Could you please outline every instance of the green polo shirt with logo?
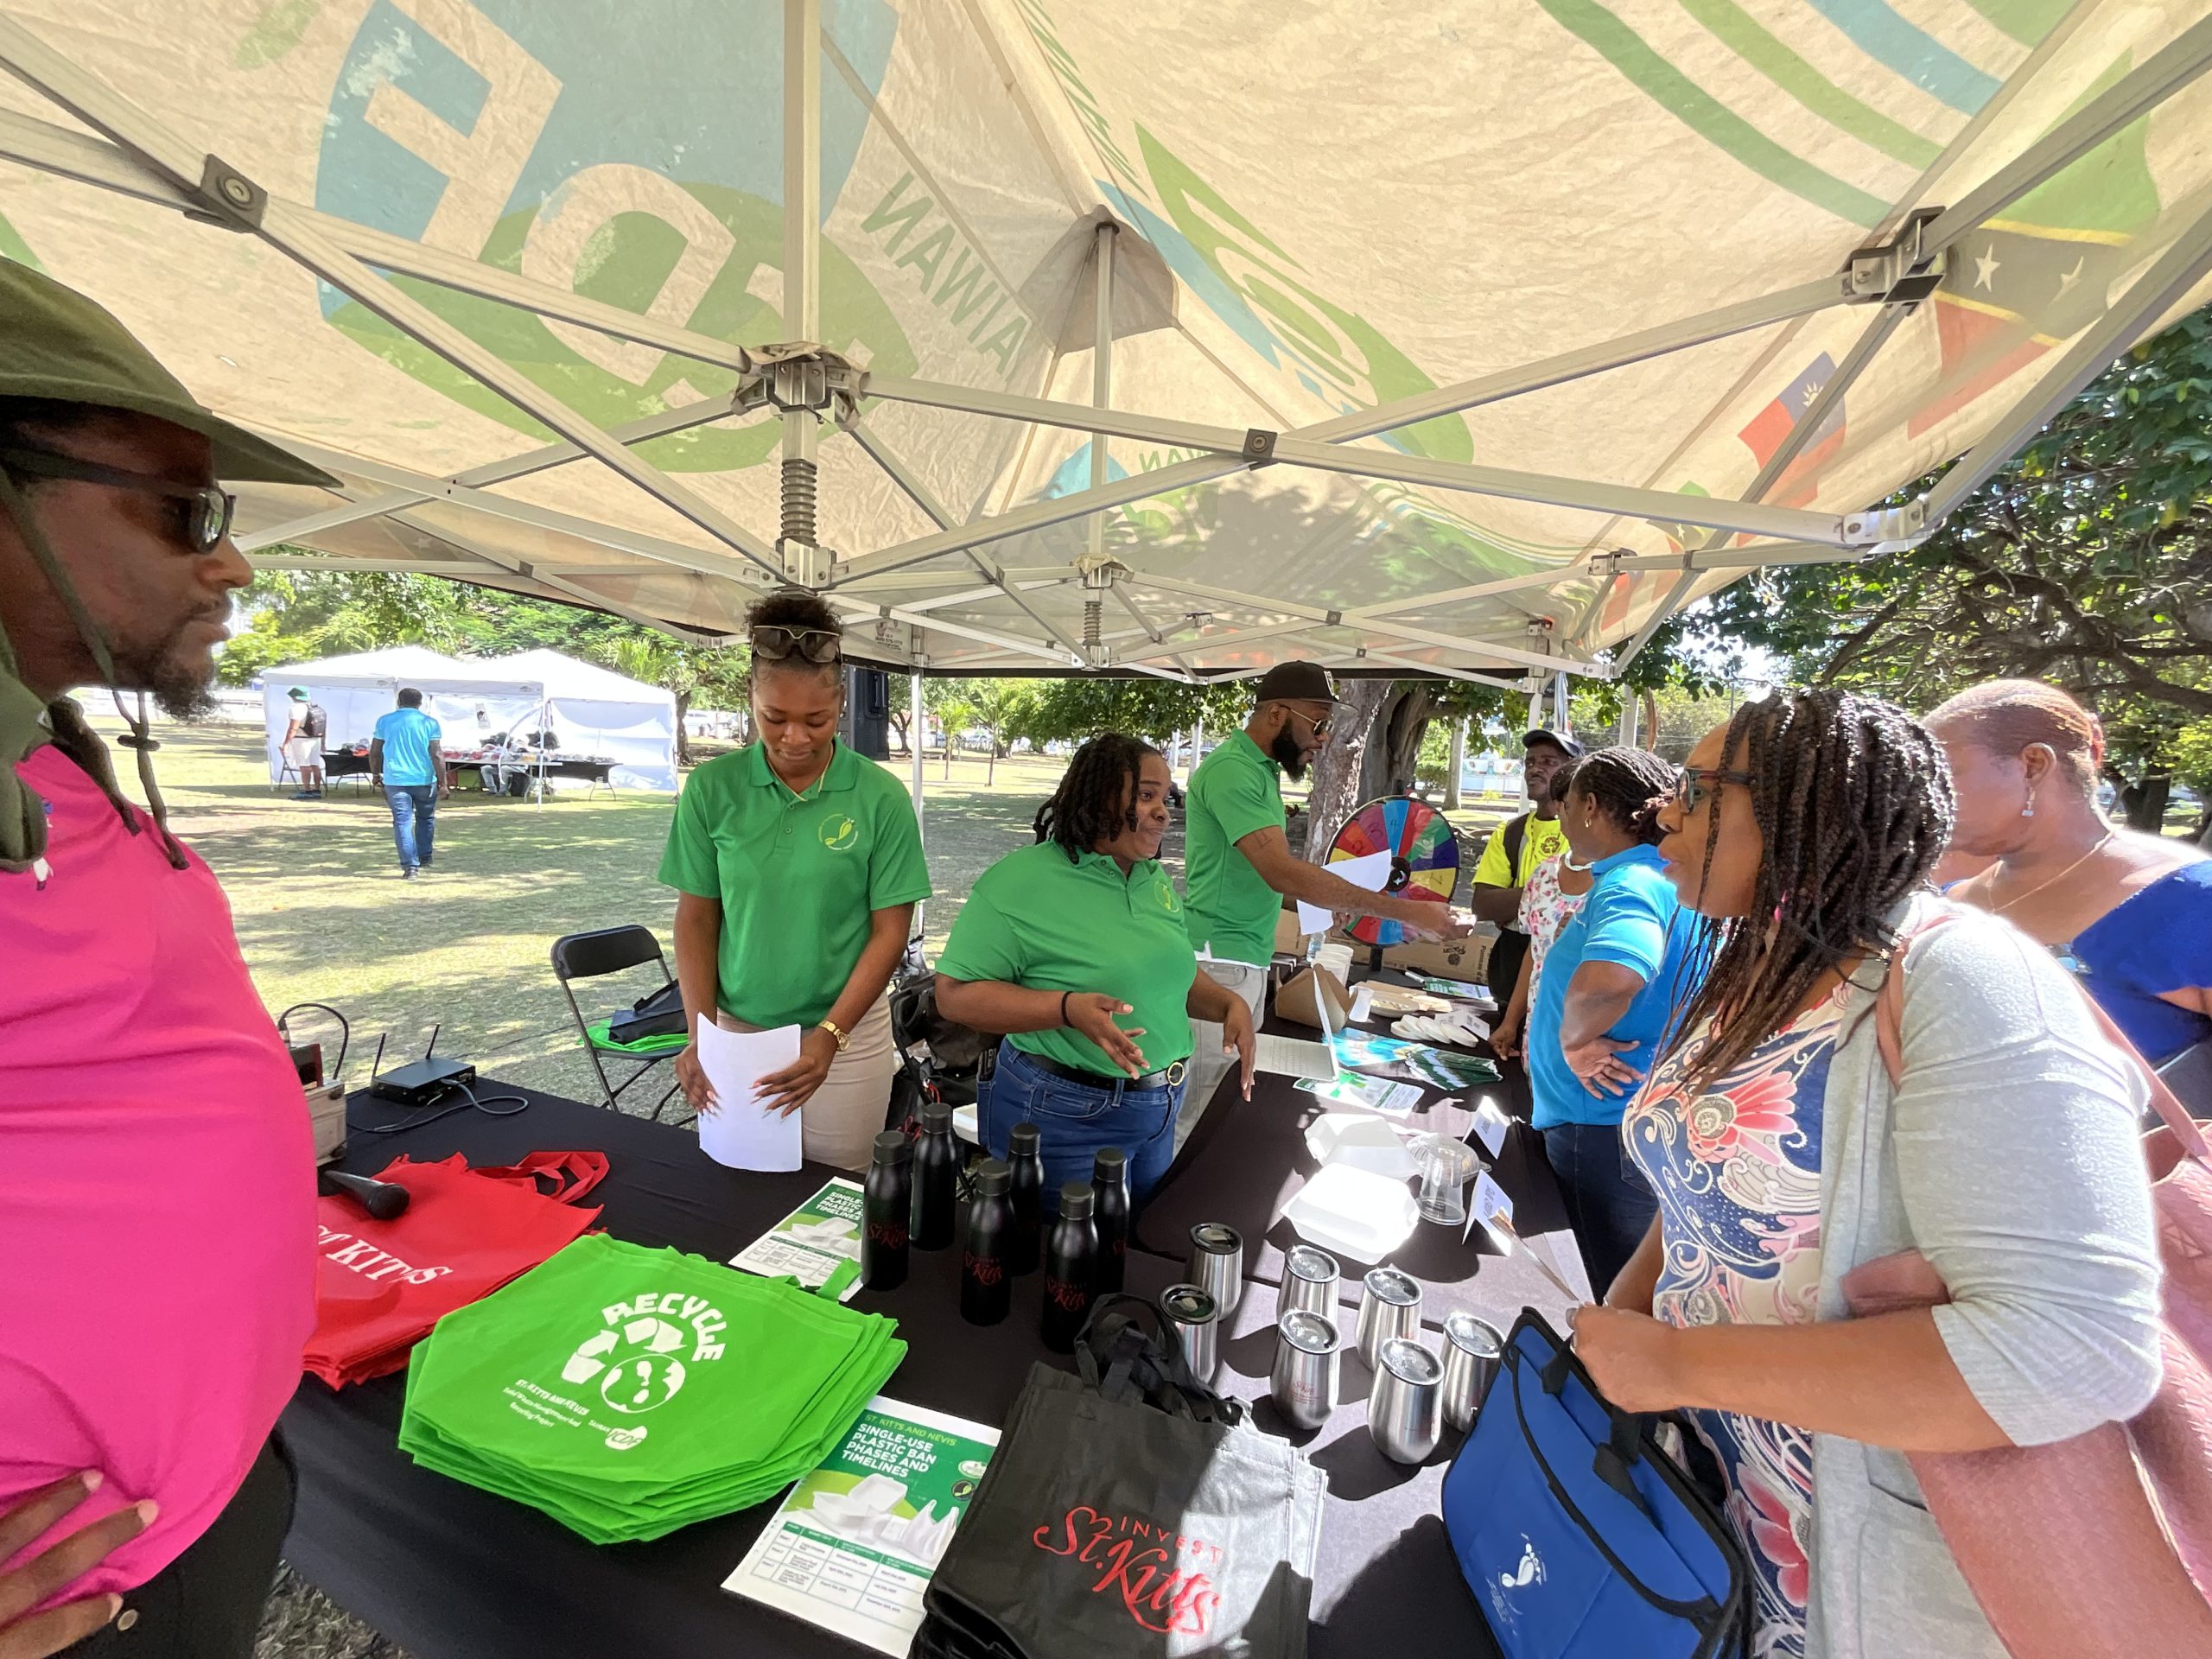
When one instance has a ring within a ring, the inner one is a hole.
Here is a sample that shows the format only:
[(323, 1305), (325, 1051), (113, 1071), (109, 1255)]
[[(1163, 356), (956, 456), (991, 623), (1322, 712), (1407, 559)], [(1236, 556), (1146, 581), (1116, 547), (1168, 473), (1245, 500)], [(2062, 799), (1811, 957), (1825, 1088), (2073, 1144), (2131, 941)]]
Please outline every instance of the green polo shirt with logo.
[(1241, 730), (1205, 758), (1192, 773), (1185, 805), (1185, 890), (1188, 937), (1192, 944), (1224, 960), (1266, 966), (1274, 954), (1275, 923), (1282, 901), (1235, 843), (1255, 830), (1287, 826), (1279, 766)]
[[(1135, 1039), (1151, 1071), (1189, 1058), (1193, 1047), (1186, 1001), (1196, 972), (1195, 952), (1185, 929), (1184, 906), (1158, 861), (1135, 861), (1126, 876), (1114, 857), (1089, 852), (1071, 861), (1065, 849), (1049, 840), (1007, 855), (984, 873), (962, 909), (936, 969), (949, 977), (966, 982), (996, 981), (1035, 990), (1105, 993), (1133, 1007), (1116, 1024), (1145, 1033)], [(1069, 1027), (1009, 1035), (1014, 1047), (1105, 1077), (1124, 1076), (1093, 1041)]]
[(825, 773), (801, 796), (774, 774), (760, 743), (697, 767), (680, 795), (658, 879), (683, 893), (721, 900), (723, 909), (718, 957), (718, 1001), (724, 1012), (763, 1028), (794, 1023), (810, 1027), (826, 1017), (853, 971), (870, 932), (872, 912), (926, 899), (932, 893), (915, 813), (906, 791), (891, 773), (838, 742)]

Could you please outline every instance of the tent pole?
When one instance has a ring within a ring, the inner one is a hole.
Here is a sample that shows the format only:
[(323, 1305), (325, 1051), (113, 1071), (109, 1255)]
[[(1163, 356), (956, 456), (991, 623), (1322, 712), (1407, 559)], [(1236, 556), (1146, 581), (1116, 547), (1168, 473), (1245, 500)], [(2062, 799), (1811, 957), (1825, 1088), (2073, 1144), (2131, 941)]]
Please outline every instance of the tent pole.
[(1947, 248), (2016, 200), (2183, 89), (2212, 66), (2212, 17), (2192, 24), (2146, 60), (1944, 211), (1929, 225), (1923, 237), (1923, 249), (1930, 252)]
[[(909, 741), (912, 793), (918, 839), (926, 846), (925, 769), (923, 758), (924, 715), (923, 673), (918, 669), (910, 675)], [(912, 926), (912, 934), (918, 936), (925, 931), (925, 900), (916, 903)]]
[[(888, 477), (926, 514), (944, 529), (951, 529), (956, 521), (915, 473), (887, 446), (875, 430), (857, 416), (842, 427)], [(993, 589), (1009, 600), (1069, 652), (1071, 666), (1080, 664), (1081, 650), (1077, 641), (1023, 597), (1019, 586), (1008, 581), (997, 563), (971, 548), (966, 550), (969, 560), (993, 585)], [(930, 605), (957, 602), (957, 598), (929, 601)]]
[[(1092, 403), (1096, 409), (1104, 410), (1110, 406), (1112, 382), (1114, 282), (1116, 226), (1110, 220), (1096, 226), (1094, 242), (1094, 288)], [(1090, 435), (1090, 483), (1094, 489), (1109, 482), (1109, 434), (1095, 428)], [(1103, 556), (1104, 515), (1097, 513), (1088, 519), (1088, 550), (1093, 557)]]
[[(820, 274), (821, 167), (821, 0), (785, 0), (783, 82), (784, 322), (786, 337), (794, 342), (818, 342), (822, 337)], [(791, 408), (783, 414), (781, 480), (782, 522), (778, 550), (786, 579), (814, 585), (818, 576), (817, 506), (819, 420), (810, 408)]]
[[(424, 488), (403, 488), (285, 523), (265, 531), (233, 537), (241, 551), (250, 554), (264, 547), (448, 497), (449, 486), (470, 488), (512, 480), (582, 458), (588, 453), (575, 444), (561, 442), (434, 480), (426, 478)], [(626, 445), (728, 418), (731, 412), (726, 398), (691, 404), (607, 429), (608, 436)], [(345, 470), (359, 471), (353, 458), (340, 451), (329, 450), (345, 462)], [(492, 498), (505, 504), (508, 498)]]
[(644, 461), (523, 374), (353, 256), (320, 228), (314, 215), (219, 165), (96, 77), (73, 64), (13, 18), (0, 13), (0, 66), (120, 145), (150, 169), (207, 203), (207, 209), (260, 238), (452, 365), (575, 444), (728, 546), (776, 572), (773, 550), (692, 490)]

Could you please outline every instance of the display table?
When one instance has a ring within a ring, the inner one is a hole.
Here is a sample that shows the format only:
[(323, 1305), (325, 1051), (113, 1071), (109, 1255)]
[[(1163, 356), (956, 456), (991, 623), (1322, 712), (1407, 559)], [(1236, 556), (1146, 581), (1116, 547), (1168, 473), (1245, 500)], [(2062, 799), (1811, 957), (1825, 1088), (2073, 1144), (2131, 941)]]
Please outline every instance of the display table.
[[(563, 1656), (852, 1656), (863, 1649), (719, 1588), (772, 1511), (773, 1503), (689, 1528), (652, 1543), (595, 1548), (539, 1512), (416, 1467), (396, 1446), (404, 1378), (397, 1376), (335, 1393), (308, 1378), (283, 1419), (301, 1484), (285, 1557), (302, 1575), (419, 1659), (560, 1659)], [(1436, 1519), (1441, 1475), (1455, 1435), (1421, 1469), (1402, 1469), (1380, 1457), (1364, 1427), (1368, 1376), (1354, 1351), (1343, 1362), (1344, 1402), (1319, 1433), (1296, 1437), (1330, 1478), (1310, 1647), (1314, 1655), (1495, 1652)], [(531, 1108), (510, 1117), (462, 1111), (396, 1135), (354, 1132), (342, 1168), (372, 1175), (400, 1154), (424, 1160), (462, 1152), (474, 1165), (508, 1164), (535, 1150), (588, 1148), (607, 1153), (610, 1173), (592, 1196), (609, 1234), (647, 1246), (670, 1245), (723, 1262), (794, 1208), (835, 1173), (812, 1165), (794, 1174), (738, 1173), (711, 1163), (690, 1132), (484, 1079), (478, 1093), (524, 1094)], [(997, 1327), (971, 1327), (957, 1315), (957, 1252), (914, 1252), (909, 1283), (889, 1294), (862, 1292), (853, 1306), (894, 1316), (910, 1351), (885, 1390), (891, 1397), (996, 1425), (1005, 1419), (1032, 1363), (1050, 1358), (1035, 1333), (1039, 1279), (1018, 1281), (1014, 1315)], [(1254, 1279), (1222, 1343), (1222, 1391), (1261, 1401), (1273, 1357), (1274, 1289)], [(1182, 1261), (1137, 1251), (1129, 1255), (1129, 1289), (1152, 1294), (1182, 1276)], [(407, 1112), (359, 1095), (350, 1107), (356, 1124), (405, 1122)], [(1269, 1433), (1286, 1428), (1264, 1401), (1255, 1414)]]
[[(1322, 1099), (1283, 1076), (1255, 1072), (1250, 1100), (1242, 1097), (1232, 1070), (1192, 1131), (1136, 1227), (1137, 1241), (1147, 1249), (1172, 1257), (1185, 1254), (1190, 1228), (1202, 1222), (1225, 1223), (1243, 1235), (1246, 1274), (1274, 1287), (1281, 1283), (1286, 1251), (1299, 1241), (1284, 1210), (1321, 1166), (1306, 1145), (1306, 1128), (1325, 1114), (1362, 1109)], [(1423, 1222), (1386, 1261), (1422, 1282), (1425, 1317), (1437, 1323), (1451, 1312), (1467, 1311), (1506, 1331), (1524, 1306), (1535, 1306), (1563, 1329), (1569, 1303), (1524, 1255), (1501, 1256), (1478, 1224), (1463, 1239), (1455, 1230)], [(1565, 1209), (1537, 1134), (1518, 1117), (1512, 1122), (1491, 1174), (1514, 1205), (1514, 1225), (1526, 1237), (1567, 1232)], [(1384, 1119), (1409, 1133), (1436, 1132), (1470, 1141), (1474, 1106), (1486, 1092), (1507, 1105), (1503, 1088), (1478, 1084), (1454, 1096), (1425, 1089), (1421, 1108), (1408, 1116)], [(1356, 1307), (1364, 1270), (1379, 1263), (1341, 1259), (1340, 1302)], [(1271, 1014), (1263, 1029), (1270, 1033), (1313, 1041), (1319, 1032), (1281, 1020)], [(1387, 1035), (1389, 1020), (1376, 1017), (1357, 1028)], [(1354, 983), (1370, 976), (1355, 969)]]

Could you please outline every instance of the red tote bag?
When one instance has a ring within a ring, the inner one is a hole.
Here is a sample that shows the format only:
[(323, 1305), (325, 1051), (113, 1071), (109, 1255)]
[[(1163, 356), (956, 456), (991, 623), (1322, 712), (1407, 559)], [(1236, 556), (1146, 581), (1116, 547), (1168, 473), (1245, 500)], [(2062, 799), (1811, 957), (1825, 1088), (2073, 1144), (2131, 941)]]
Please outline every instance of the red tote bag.
[(407, 1188), (411, 1197), (406, 1211), (391, 1223), (373, 1220), (349, 1197), (329, 1195), (319, 1198), (318, 1318), (304, 1356), (304, 1370), (334, 1388), (400, 1370), (412, 1348), (444, 1314), (480, 1299), (552, 1255), (594, 1225), (601, 1211), (576, 1204), (604, 1178), (608, 1160), (597, 1151), (537, 1152), (517, 1166), (471, 1169), (460, 1154), (430, 1164), (398, 1158), (376, 1178)]

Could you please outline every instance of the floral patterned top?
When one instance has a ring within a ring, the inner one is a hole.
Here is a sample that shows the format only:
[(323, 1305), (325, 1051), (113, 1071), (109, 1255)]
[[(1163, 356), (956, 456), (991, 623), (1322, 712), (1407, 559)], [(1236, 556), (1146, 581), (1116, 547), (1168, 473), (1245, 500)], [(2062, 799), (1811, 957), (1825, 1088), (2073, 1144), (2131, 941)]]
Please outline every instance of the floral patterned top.
[(1523, 889), (1516, 925), (1529, 937), (1530, 1005), (1534, 1003), (1535, 981), (1547, 953), (1567, 923), (1581, 908), (1587, 893), (1568, 894), (1562, 892), (1560, 881), (1561, 858), (1557, 856), (1542, 861), (1531, 874)]
[[(1653, 1313), (1675, 1326), (1730, 1323), (1811, 1323), (1816, 1313), (1821, 1262), (1819, 1179), (1825, 1084), (1843, 1019), (1844, 987), (1766, 1041), (1704, 1094), (1686, 1096), (1680, 1081), (1709, 1040), (1703, 1028), (1662, 1065), (1624, 1121), (1624, 1142), (1658, 1198), (1663, 1252)], [(1757, 1612), (1753, 1655), (1798, 1659), (1804, 1654), (1813, 1504), (1811, 1434), (1793, 1427), (1723, 1412), (1700, 1410), (1688, 1414), (1727, 1476), (1726, 1515), (1752, 1568)]]

